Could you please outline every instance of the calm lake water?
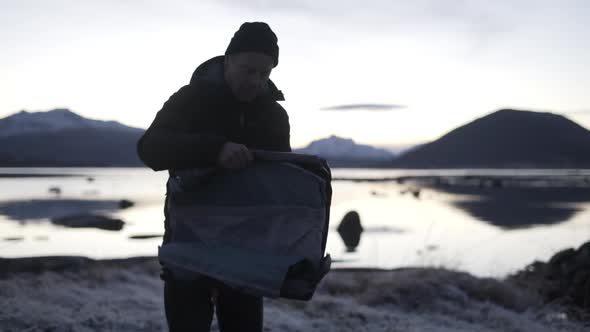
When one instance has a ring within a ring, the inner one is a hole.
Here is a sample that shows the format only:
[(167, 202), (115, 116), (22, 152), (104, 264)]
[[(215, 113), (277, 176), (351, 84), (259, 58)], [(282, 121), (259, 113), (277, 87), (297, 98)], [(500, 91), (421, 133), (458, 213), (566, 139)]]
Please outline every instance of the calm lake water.
[[(467, 271), (480, 276), (502, 276), (520, 269), (535, 260), (546, 260), (554, 253), (565, 248), (578, 246), (590, 239), (590, 170), (435, 170), (421, 171), (399, 170), (334, 169), (334, 178), (384, 178), (404, 176), (508, 176), (525, 179), (536, 178), (529, 187), (492, 186), (426, 186), (416, 192), (416, 185), (406, 181), (366, 182), (334, 181), (331, 217), (331, 229), (326, 250), (337, 260), (334, 267), (371, 267), (390, 268), (412, 266), (441, 266)], [(167, 173), (139, 168), (0, 168), (0, 257), (44, 256), (49, 255), (76, 255), (94, 258), (115, 258), (156, 255), (161, 238), (135, 239), (130, 237), (141, 235), (161, 235), (163, 231), (163, 200)], [(51, 223), (51, 218), (84, 213), (100, 214), (124, 220), (124, 227), (118, 231), (87, 228), (69, 228)], [(353, 209), (359, 213), (364, 230), (357, 247), (348, 251), (336, 228), (345, 214)], [(569, 179), (577, 185), (560, 185), (547, 188), (545, 178)], [(123, 199), (132, 200), (136, 205), (123, 209), (117, 203)], [(51, 192), (51, 187), (58, 187), (61, 193)]]

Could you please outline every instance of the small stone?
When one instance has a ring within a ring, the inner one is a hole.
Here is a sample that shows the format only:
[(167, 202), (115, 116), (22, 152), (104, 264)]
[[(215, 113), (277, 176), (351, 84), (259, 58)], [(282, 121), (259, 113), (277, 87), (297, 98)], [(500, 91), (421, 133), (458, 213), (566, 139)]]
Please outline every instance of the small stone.
[(125, 209), (131, 207), (135, 205), (135, 203), (129, 200), (124, 199), (120, 201), (119, 202), (119, 206), (121, 209)]

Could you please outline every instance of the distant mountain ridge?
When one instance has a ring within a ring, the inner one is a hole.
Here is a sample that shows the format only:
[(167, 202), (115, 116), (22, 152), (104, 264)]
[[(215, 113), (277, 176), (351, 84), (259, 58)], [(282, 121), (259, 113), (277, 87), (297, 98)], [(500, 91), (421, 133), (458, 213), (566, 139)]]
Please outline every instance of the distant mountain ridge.
[(565, 117), (555, 114), (507, 109), (503, 109), (492, 113), (453, 130), (436, 140), (403, 154), (391, 165), (398, 168), (590, 168), (590, 131)]
[[(143, 129), (129, 127), (114, 121), (102, 121), (85, 118), (67, 109), (55, 109), (45, 112), (33, 112), (21, 111), (0, 120), (0, 167), (39, 166), (87, 166), (91, 167), (114, 166), (143, 166), (136, 153), (136, 143), (143, 133)], [(297, 152), (319, 155), (329, 160), (333, 167), (372, 167), (388, 165), (395, 155), (390, 151), (356, 143), (351, 139), (332, 136), (311, 143), (308, 147), (294, 151)]]
[(114, 121), (104, 121), (87, 119), (67, 109), (57, 109), (45, 112), (31, 112), (21, 111), (0, 120), (0, 167), (14, 167), (87, 166), (91, 167), (110, 166), (141, 166), (142, 164), (136, 153), (136, 143), (144, 131), (143, 129), (130, 127)]
[[(446, 168), (590, 168), (590, 131), (563, 116), (554, 114), (505, 109), (487, 115), (455, 129), (432, 142), (414, 147), (399, 155), (388, 150), (356, 143), (351, 139), (332, 136), (312, 142), (307, 147), (293, 151), (318, 155), (328, 160), (333, 167)], [(47, 112), (31, 112), (21, 111), (0, 120), (0, 167), (55, 167), (84, 166), (93, 167), (114, 166), (118, 167), (143, 166), (136, 153), (136, 144), (145, 130), (126, 126), (118, 122), (87, 119), (67, 109), (57, 109)]]
[(46, 112), (28, 112), (24, 110), (4, 118), (0, 120), (0, 137), (28, 134), (31, 133), (52, 132), (68, 129), (94, 129), (133, 130), (142, 131), (142, 129), (129, 127), (115, 121), (104, 121), (88, 119), (81, 116), (67, 109), (56, 109)]
[(317, 155), (325, 159), (334, 167), (381, 167), (389, 165), (395, 157), (395, 154), (388, 150), (377, 148), (367, 145), (357, 144), (351, 139), (338, 137), (333, 135), (329, 137), (311, 142), (307, 147), (295, 150), (294, 152)]

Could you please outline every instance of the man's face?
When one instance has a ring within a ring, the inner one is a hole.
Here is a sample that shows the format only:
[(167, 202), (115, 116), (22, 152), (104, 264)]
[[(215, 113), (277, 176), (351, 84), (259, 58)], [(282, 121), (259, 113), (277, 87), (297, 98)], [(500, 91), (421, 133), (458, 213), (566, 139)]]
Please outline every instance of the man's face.
[(249, 102), (265, 92), (268, 86), (268, 80), (274, 64), (272, 58), (266, 54), (249, 52), (244, 52), (230, 55), (225, 57), (225, 72), (224, 74), (226, 82), (238, 100), (244, 102)]

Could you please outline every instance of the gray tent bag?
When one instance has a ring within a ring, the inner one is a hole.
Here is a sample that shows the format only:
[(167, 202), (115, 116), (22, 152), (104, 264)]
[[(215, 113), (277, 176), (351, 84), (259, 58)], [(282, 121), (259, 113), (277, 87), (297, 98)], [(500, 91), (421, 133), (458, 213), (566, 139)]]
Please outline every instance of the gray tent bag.
[(200, 169), (176, 171), (169, 179), (167, 185), (167, 212), (171, 238), (159, 249), (159, 259), (165, 267), (171, 270), (175, 278), (193, 279), (203, 275), (219, 280), (230, 286), (252, 295), (308, 300), (312, 297), (317, 285), (330, 268), (331, 261), (329, 255), (324, 256), (329, 224), (329, 214), (331, 199), (331, 173), (326, 161), (315, 156), (290, 153), (254, 151), (255, 162), (247, 168), (237, 171), (228, 171), (220, 169)]

